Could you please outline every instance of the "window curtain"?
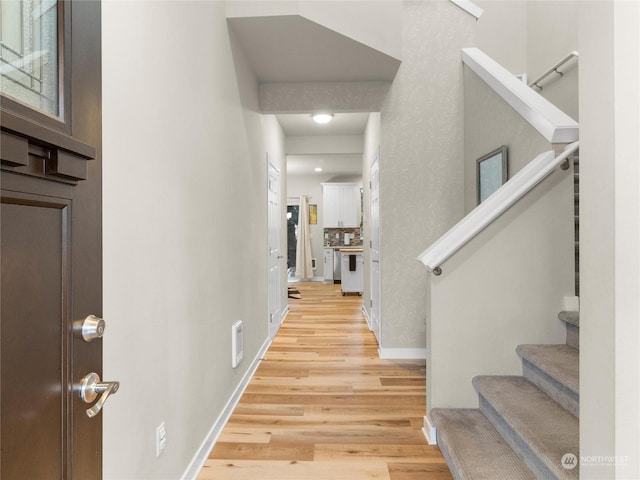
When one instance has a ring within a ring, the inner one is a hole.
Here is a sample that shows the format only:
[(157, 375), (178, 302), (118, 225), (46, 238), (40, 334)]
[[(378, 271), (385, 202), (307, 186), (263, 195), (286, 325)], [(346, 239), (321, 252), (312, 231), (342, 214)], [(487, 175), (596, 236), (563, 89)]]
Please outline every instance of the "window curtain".
[(296, 247), (296, 277), (300, 279), (310, 279), (313, 277), (310, 233), (309, 220), (309, 200), (307, 196), (300, 196), (299, 214), (298, 221), (298, 235)]

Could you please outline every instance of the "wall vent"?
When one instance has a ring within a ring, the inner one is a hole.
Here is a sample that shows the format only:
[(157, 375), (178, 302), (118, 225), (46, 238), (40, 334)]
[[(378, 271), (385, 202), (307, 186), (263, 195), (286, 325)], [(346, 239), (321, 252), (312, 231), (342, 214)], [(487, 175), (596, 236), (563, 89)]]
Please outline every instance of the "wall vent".
[(240, 320), (233, 324), (232, 329), (232, 367), (236, 368), (243, 359), (243, 322)]

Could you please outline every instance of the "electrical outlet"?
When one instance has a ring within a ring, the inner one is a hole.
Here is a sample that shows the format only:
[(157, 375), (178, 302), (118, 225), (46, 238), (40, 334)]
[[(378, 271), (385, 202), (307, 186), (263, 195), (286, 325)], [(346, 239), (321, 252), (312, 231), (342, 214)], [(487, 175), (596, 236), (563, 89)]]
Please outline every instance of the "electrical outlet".
[(156, 429), (156, 456), (159, 457), (162, 452), (165, 448), (167, 443), (167, 437), (165, 425), (164, 420)]

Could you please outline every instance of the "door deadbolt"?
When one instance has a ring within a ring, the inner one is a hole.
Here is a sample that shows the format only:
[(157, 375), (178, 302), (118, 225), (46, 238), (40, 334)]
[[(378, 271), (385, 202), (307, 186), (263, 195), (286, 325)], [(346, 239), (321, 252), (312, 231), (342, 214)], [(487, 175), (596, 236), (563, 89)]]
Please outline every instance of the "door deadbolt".
[(100, 398), (98, 400), (93, 406), (86, 410), (87, 416), (91, 418), (95, 416), (99, 413), (107, 399), (111, 394), (115, 394), (119, 388), (119, 382), (101, 382), (98, 374), (94, 372), (91, 372), (84, 377), (80, 383), (79, 392), (80, 398), (86, 403), (91, 403), (101, 394)]
[(106, 324), (104, 320), (94, 315), (89, 315), (81, 322), (77, 330), (80, 335), (86, 342), (90, 342), (103, 337)]

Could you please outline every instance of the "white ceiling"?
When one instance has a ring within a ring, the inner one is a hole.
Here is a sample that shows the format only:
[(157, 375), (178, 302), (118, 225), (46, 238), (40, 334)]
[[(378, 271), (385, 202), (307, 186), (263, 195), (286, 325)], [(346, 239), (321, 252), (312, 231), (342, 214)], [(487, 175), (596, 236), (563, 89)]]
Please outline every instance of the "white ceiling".
[(318, 135), (327, 136), (356, 135), (363, 135), (369, 117), (369, 113), (340, 113), (334, 114), (332, 121), (326, 124), (317, 124), (312, 118), (311, 113), (306, 114), (285, 114), (277, 115), (277, 118), (286, 136), (314, 136)]
[(388, 81), (392, 81), (399, 67), (400, 61), (392, 57), (298, 15), (272, 16), (233, 18), (228, 19), (230, 25), (239, 40), (260, 83)]

